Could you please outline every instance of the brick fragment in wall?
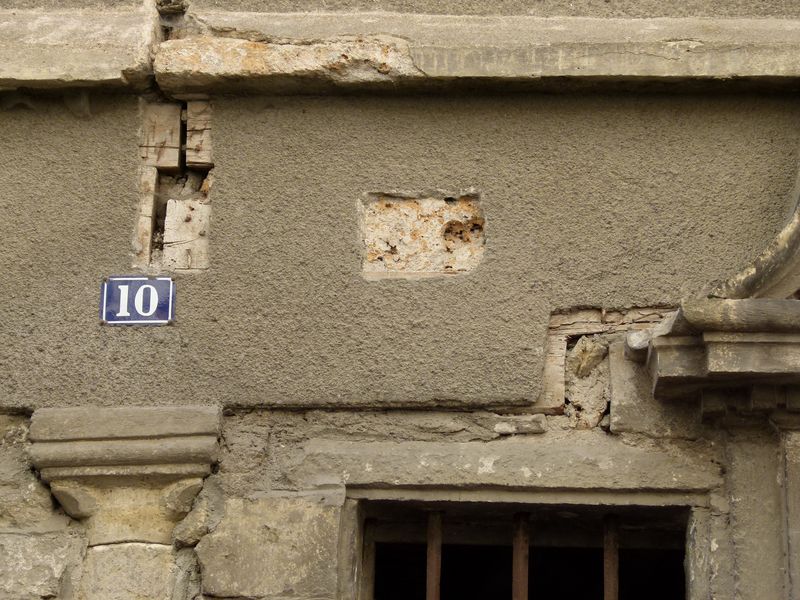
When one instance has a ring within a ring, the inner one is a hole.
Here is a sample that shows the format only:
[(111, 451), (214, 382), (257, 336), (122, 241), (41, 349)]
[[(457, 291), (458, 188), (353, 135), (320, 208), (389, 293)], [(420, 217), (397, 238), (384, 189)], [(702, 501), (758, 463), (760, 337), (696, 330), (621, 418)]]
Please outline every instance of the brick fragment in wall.
[(430, 194), (415, 197), (373, 194), (360, 204), (363, 251), (362, 272), (369, 278), (409, 278), (456, 274), (472, 270), (481, 260), (485, 252), (484, 217), (478, 195), (472, 192), (453, 196)]

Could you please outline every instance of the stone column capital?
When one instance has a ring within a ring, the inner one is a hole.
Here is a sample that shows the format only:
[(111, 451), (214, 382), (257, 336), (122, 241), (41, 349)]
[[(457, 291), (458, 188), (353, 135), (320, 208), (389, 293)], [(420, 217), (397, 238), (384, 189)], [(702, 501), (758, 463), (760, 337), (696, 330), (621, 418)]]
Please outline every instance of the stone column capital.
[(189, 511), (194, 498), (217, 458), (220, 427), (220, 411), (217, 407), (176, 406), (108, 408), (83, 407), (36, 410), (32, 418), (30, 432), (32, 461), (66, 512), (75, 518), (86, 520), (90, 545), (124, 542), (170, 543), (173, 525)]

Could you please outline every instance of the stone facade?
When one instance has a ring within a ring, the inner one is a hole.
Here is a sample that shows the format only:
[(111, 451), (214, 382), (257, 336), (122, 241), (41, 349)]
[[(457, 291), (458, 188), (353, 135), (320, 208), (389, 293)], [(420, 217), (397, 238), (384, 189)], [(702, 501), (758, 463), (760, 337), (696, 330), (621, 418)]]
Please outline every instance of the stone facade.
[[(376, 545), (388, 539), (442, 546), (475, 534), (454, 527), (447, 513), (506, 520), (483, 537), (515, 548), (515, 600), (520, 597), (519, 556), (551, 535), (549, 524), (603, 513), (602, 552), (619, 559), (619, 539), (656, 534), (617, 527), (616, 515), (679, 515), (686, 599), (789, 600), (800, 596), (800, 358), (798, 162), (800, 115), (794, 96), (800, 80), (800, 13), (794, 3), (725, 2), (551, 3), (348, 2), (299, 2), (291, 13), (286, 2), (130, 0), (55, 7), (32, 0), (0, 1), (0, 264), (0, 600), (242, 600), (382, 600), (376, 597)], [(125, 273), (172, 276), (178, 289), (177, 321), (168, 327), (109, 327), (96, 317), (101, 279)], [(427, 524), (393, 521), (413, 510), (432, 516)]]

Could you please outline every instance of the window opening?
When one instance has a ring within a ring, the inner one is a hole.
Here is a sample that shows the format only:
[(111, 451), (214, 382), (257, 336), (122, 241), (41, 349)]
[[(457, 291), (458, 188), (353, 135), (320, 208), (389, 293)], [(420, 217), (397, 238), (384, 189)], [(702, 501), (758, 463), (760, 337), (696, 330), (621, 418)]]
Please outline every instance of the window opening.
[(365, 524), (365, 575), (370, 585), (362, 591), (362, 600), (560, 600), (567, 598), (582, 600), (685, 600), (684, 549), (688, 510), (683, 508), (616, 507), (612, 512), (606, 507), (532, 507), (524, 512), (509, 507), (462, 505), (428, 507), (369, 502)]

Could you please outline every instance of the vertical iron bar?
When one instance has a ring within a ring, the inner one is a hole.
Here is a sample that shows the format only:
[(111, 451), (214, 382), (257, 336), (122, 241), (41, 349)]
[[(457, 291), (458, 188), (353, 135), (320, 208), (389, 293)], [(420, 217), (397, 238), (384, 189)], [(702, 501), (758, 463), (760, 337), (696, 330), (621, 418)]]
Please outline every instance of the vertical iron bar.
[(426, 586), (426, 600), (440, 600), (441, 576), (442, 540), (442, 512), (438, 511), (429, 513), (427, 531), (427, 563)]
[(612, 515), (608, 515), (604, 520), (604, 600), (618, 600), (619, 594), (619, 526), (617, 518)]
[(512, 584), (512, 600), (528, 600), (529, 557), (530, 539), (530, 522), (528, 513), (519, 513), (514, 515), (513, 549)]

